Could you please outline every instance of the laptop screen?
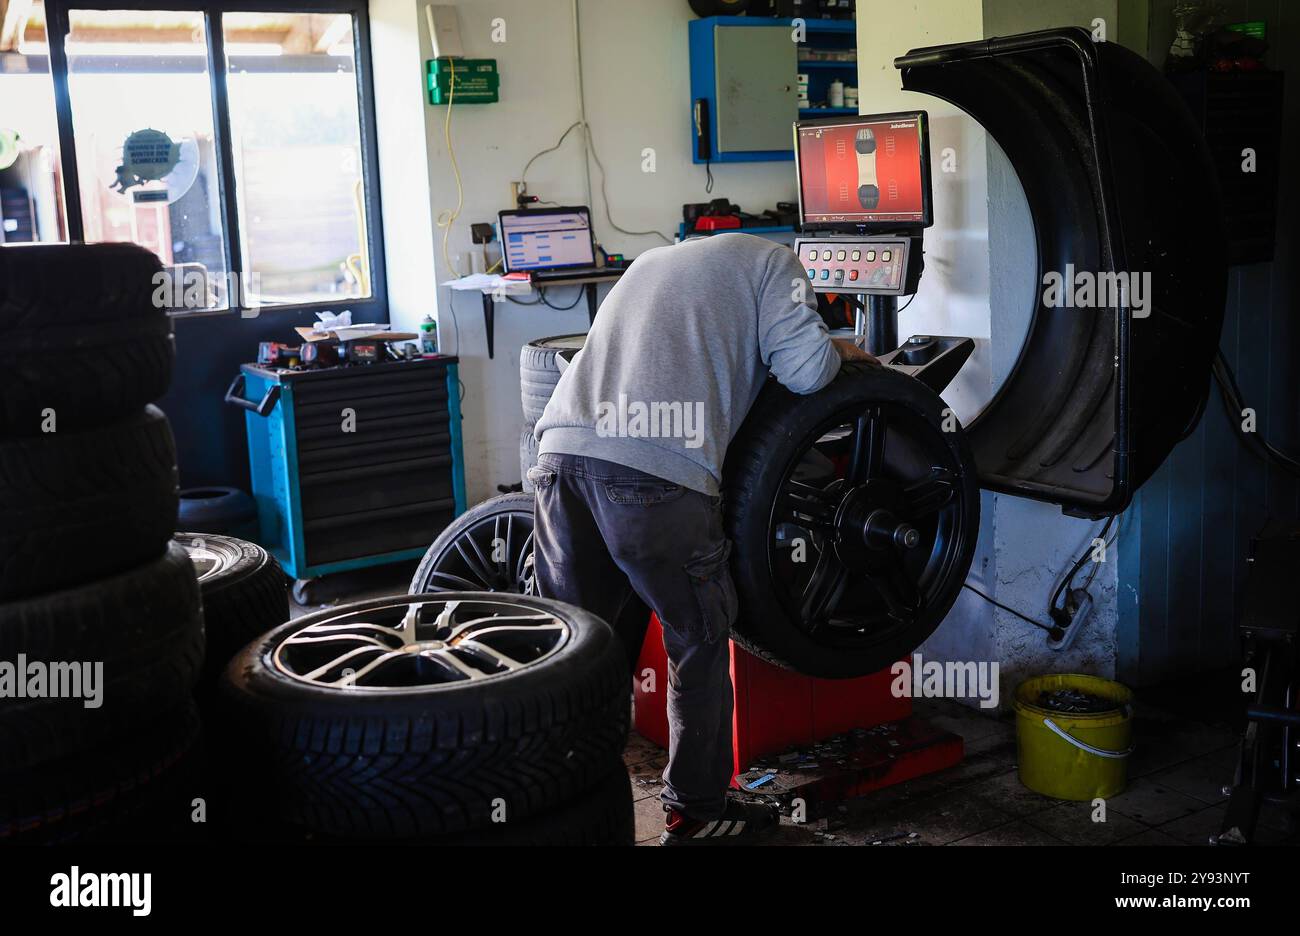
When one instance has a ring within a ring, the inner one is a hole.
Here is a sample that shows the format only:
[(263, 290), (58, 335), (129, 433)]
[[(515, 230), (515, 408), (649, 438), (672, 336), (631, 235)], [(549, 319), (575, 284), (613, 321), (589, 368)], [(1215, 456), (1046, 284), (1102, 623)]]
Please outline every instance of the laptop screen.
[(584, 207), (500, 213), (500, 234), (507, 271), (536, 270), (593, 266), (595, 261), (588, 210)]

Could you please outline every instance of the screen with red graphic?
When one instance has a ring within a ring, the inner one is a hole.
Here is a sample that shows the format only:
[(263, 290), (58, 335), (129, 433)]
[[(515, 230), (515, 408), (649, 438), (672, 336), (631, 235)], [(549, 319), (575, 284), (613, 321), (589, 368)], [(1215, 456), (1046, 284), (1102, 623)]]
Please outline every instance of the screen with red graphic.
[(925, 111), (901, 114), (869, 115), (841, 120), (797, 124), (796, 130), (801, 219), (805, 227), (819, 228), (897, 230), (903, 227), (923, 227), (932, 224), (927, 123)]

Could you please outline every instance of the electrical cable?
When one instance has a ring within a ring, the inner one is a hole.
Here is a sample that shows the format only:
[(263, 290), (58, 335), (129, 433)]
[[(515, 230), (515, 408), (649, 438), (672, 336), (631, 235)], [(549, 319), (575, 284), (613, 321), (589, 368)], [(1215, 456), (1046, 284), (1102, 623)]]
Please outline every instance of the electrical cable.
[(1216, 349), (1212, 372), (1219, 385), (1229, 424), (1242, 443), (1265, 461), (1271, 463), (1283, 471), (1294, 476), (1300, 476), (1300, 460), (1279, 449), (1258, 434), (1246, 432), (1240, 422), (1246, 407), (1235, 377), (1221, 350)]
[(711, 171), (711, 161), (705, 160), (706, 178), (705, 193), (708, 194), (712, 193), (714, 186), (714, 178)]
[(532, 301), (525, 301), (517, 299), (509, 294), (505, 294), (506, 300), (514, 304), (522, 306), (534, 306), (544, 304), (539, 294), (539, 298)]
[[(967, 588), (991, 604), (1038, 628), (1047, 631), (1059, 639), (1063, 633), (1066, 625), (1059, 624), (1049, 625), (1028, 616), (1000, 602), (968, 583), (964, 583), (963, 587)], [(1049, 604), (1049, 612), (1055, 621), (1056, 603), (1065, 586), (1072, 582), (1091, 554), (1092, 547), (1090, 543), (1084, 554), (1072, 567), (1055, 591)], [(1116, 517), (1112, 516), (1106, 520), (1099, 537), (1104, 540)], [(1085, 590), (1090, 585), (1100, 563), (1094, 563), (1094, 568), (1084, 586)]]
[(448, 59), (450, 71), (449, 93), (444, 123), (444, 136), (457, 188), (458, 198), (455, 209), (446, 209), (439, 213), (436, 220), (437, 226), (443, 229), (442, 250), (445, 265), (452, 276), (458, 278), (460, 274), (451, 262), (449, 252), (449, 238), (452, 226), (458, 218), (464, 202), (463, 186), (450, 134), (450, 125), (456, 89), (455, 59)]
[(673, 240), (658, 230), (634, 231), (621, 228), (613, 221), (607, 190), (607, 173), (595, 147), (585, 109), (585, 80), (582, 56), (578, 0), (572, 0), (573, 37), (574, 37), (580, 117), (583, 130), (585, 149), (583, 163), (587, 181), (588, 200), (590, 205), (592, 193), (589, 156), (591, 161), (595, 162), (601, 173), (601, 183), (600, 187), (605, 219), (610, 229), (628, 236), (657, 236), (667, 244), (672, 244)]
[(583, 128), (584, 144), (583, 167), (586, 189), (587, 202), (589, 206), (593, 204), (590, 165), (587, 155), (587, 148), (590, 143), (591, 134), (585, 109), (585, 86), (580, 26), (579, 0), (572, 0), (571, 5), (576, 72), (575, 74), (579, 108), (579, 118)]
[[(610, 211), (607, 190), (607, 176), (605, 168), (596, 151), (591, 138), (591, 129), (585, 118), (585, 110), (582, 119), (570, 125), (563, 133), (555, 145), (539, 152), (529, 159), (521, 174), (520, 184), (526, 188), (526, 176), (529, 169), (540, 157), (560, 149), (570, 133), (578, 127), (582, 127), (585, 141), (584, 164), (588, 163), (588, 153), (599, 169), (601, 174), (600, 189), (606, 223), (611, 230), (630, 236), (656, 236), (668, 243), (673, 241), (657, 230), (633, 231), (622, 228), (613, 221)], [(553, 202), (539, 202), (543, 204), (556, 204)], [(711, 191), (711, 183), (707, 191)]]
[(1039, 628), (1049, 632), (1056, 632), (1059, 628), (1040, 622), (996, 600), (968, 583), (964, 583), (963, 587), (968, 589), (991, 604)]
[(539, 291), (539, 295), (542, 303), (553, 309), (560, 311), (567, 311), (573, 309), (581, 302), (585, 295), (585, 286), (579, 286), (576, 297), (570, 305), (566, 306), (558, 306), (553, 304), (548, 300), (544, 289)]
[(529, 169), (537, 159), (561, 148), (564, 142), (572, 131), (576, 128), (582, 125), (583, 121), (579, 120), (570, 125), (563, 133), (555, 145), (536, 154), (528, 160), (524, 167), (520, 177), (520, 182), (521, 186), (526, 186), (526, 177)]
[[(458, 319), (454, 304), (454, 299), (456, 290), (448, 290), (448, 307), (453, 320), (453, 326), (455, 341), (456, 356), (459, 356), (460, 342)], [(463, 397), (463, 384), (462, 386), (462, 399)]]
[(634, 231), (622, 228), (613, 221), (610, 211), (607, 189), (607, 173), (595, 149), (588, 124), (585, 135), (590, 156), (595, 162), (601, 173), (601, 194), (606, 222), (611, 229), (628, 236), (657, 236), (668, 244), (673, 244), (672, 240), (661, 232), (656, 230)]
[[(1115, 520), (1115, 514), (1107, 518), (1098, 535), (1092, 538), (1082, 554), (1056, 587), (1049, 601), (1048, 610), (1054, 621), (1059, 611), (1058, 603), (1062, 594), (1068, 591), (1078, 573), (1090, 559), (1093, 547), (1092, 542), (1099, 538), (1105, 543), (1109, 531)], [(1096, 571), (1095, 567), (1089, 578), (1089, 585)]]

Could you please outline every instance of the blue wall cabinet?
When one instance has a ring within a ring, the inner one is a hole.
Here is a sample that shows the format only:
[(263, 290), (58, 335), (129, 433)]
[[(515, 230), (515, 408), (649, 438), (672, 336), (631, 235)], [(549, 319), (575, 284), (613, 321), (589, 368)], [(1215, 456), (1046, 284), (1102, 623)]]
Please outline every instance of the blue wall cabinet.
[[(707, 113), (709, 157), (703, 157), (695, 144), (691, 151), (696, 164), (793, 160), (793, 123), (800, 117), (858, 113), (856, 108), (807, 107), (799, 109), (797, 73), (806, 72), (810, 80), (810, 104), (824, 105), (828, 83), (837, 79), (848, 85), (856, 85), (857, 61), (832, 61), (823, 56), (850, 54), (856, 49), (856, 26), (853, 20), (804, 20), (805, 39), (796, 43), (793, 20), (756, 17), (719, 16), (689, 22), (692, 141), (696, 140), (698, 114)], [(703, 111), (696, 105), (704, 100)]]
[(330, 573), (419, 557), (443, 528), (466, 508), (457, 358), (447, 357), (299, 372), (245, 364), (228, 397), (245, 409), (252, 492), (258, 507), (260, 539), (293, 578), (308, 579)]

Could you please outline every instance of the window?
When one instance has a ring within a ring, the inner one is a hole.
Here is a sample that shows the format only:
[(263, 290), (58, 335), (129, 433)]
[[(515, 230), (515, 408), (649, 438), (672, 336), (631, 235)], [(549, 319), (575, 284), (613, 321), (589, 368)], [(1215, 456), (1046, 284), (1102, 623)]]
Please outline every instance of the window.
[(44, 5), (40, 0), (26, 4), (9, 0), (0, 19), (0, 244), (67, 241), (68, 235), (63, 199), (54, 90), (51, 80)]
[(379, 244), (373, 122), (363, 0), (300, 0), (278, 4), (264, 0), (218, 3), (157, 0), (0, 0), (4, 25), (0, 38), (0, 194), (1, 242), (134, 242), (154, 251), (173, 272), (173, 307), (187, 311), (345, 303), (363, 316), (369, 305), (383, 318), (382, 250)]
[[(352, 21), (346, 14), (231, 14), (223, 18), (229, 76), (227, 80), (244, 268), (254, 272), (263, 302), (296, 302), (370, 296), (370, 277), (364, 250), (366, 235)], [(271, 60), (280, 67), (262, 67)]]

